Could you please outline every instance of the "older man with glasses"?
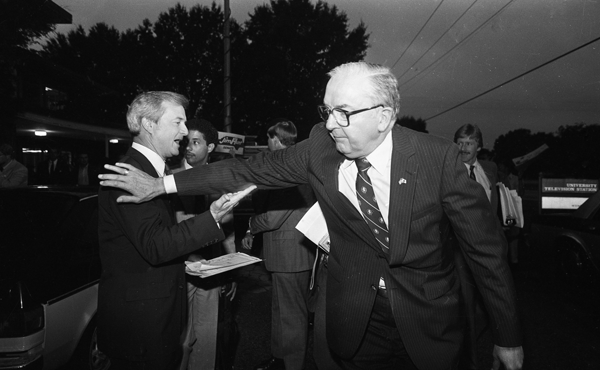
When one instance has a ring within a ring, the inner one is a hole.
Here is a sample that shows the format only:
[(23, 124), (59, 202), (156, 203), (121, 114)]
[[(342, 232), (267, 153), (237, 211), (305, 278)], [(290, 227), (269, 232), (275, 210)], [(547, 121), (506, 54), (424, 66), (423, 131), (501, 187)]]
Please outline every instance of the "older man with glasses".
[(264, 189), (287, 187), (308, 183), (314, 191), (325, 218), (331, 241), (326, 294), (326, 333), (329, 347), (343, 368), (351, 369), (456, 369), (462, 342), (464, 318), (460, 310), (460, 286), (448, 237), (451, 227), (462, 241), (461, 245), (491, 316), (496, 369), (501, 361), (508, 370), (522, 367), (523, 354), (513, 281), (505, 256), (506, 242), (480, 186), (468, 177), (457, 146), (448, 140), (420, 133), (395, 125), (400, 106), (397, 78), (386, 67), (359, 62), (341, 65), (331, 71), (320, 113), (326, 122), (314, 126), (309, 138), (287, 149), (257, 155), (245, 161), (231, 160), (180, 173), (161, 180), (150, 179), (127, 165), (111, 166), (122, 175), (103, 175), (103, 185), (122, 187), (133, 195), (121, 197), (120, 201), (144, 201), (165, 192), (194, 194), (236, 189), (248, 183), (253, 183)]

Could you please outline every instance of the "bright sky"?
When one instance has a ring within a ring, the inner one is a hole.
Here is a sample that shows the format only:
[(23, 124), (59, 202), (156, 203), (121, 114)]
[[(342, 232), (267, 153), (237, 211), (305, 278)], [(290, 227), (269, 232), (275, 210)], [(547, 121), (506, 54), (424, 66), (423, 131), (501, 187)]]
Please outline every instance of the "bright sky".
[[(451, 139), (457, 128), (465, 123), (476, 123), (482, 128), (486, 148), (492, 149), (495, 138), (513, 129), (526, 128), (534, 132), (555, 132), (559, 126), (577, 123), (600, 124), (600, 40), (444, 114), (439, 114), (595, 39), (600, 37), (600, 0), (328, 0), (327, 4), (334, 5), (347, 14), (351, 27), (355, 27), (362, 19), (370, 35), (367, 61), (392, 66), (401, 83), (402, 114), (425, 119), (436, 116), (427, 121), (430, 133)], [(175, 5), (177, 1), (143, 0), (53, 0), (73, 14), (73, 23), (86, 29), (98, 22), (104, 22), (121, 30), (137, 27), (146, 18), (154, 22), (160, 13)], [(268, 2), (264, 0), (230, 0), (232, 18), (243, 23), (256, 6)], [(188, 9), (196, 4), (211, 5), (211, 0), (180, 0)], [(59, 26), (58, 31), (69, 30), (68, 26)], [(217, 1), (223, 7), (224, 0)]]

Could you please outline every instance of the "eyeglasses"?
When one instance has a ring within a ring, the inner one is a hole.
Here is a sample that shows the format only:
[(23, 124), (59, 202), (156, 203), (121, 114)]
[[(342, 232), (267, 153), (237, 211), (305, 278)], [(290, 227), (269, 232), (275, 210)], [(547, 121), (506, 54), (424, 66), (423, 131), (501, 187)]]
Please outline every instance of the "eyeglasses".
[(381, 104), (371, 107), (348, 112), (340, 108), (330, 108), (326, 105), (319, 105), (318, 108), (319, 113), (322, 119), (326, 122), (331, 114), (332, 114), (339, 126), (344, 127), (349, 126), (350, 122), (349, 120), (350, 116), (384, 106)]

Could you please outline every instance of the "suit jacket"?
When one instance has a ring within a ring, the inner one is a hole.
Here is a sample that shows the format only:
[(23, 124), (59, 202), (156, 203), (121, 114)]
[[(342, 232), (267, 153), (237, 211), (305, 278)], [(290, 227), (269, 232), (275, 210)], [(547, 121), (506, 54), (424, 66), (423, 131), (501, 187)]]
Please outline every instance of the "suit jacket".
[(453, 247), (447, 242), (450, 226), (463, 241), (461, 245), (490, 315), (492, 332), (495, 344), (509, 347), (522, 345), (513, 280), (506, 259), (506, 242), (481, 186), (470, 179), (460, 158), (458, 147), (450, 141), (397, 126), (392, 129), (393, 143), (389, 213), (390, 249), (389, 256), (385, 256), (360, 213), (338, 189), (338, 169), (344, 158), (337, 150), (323, 123), (314, 127), (309, 138), (287, 149), (257, 155), (246, 160), (224, 161), (175, 175), (178, 191), (184, 194), (236, 189), (253, 182), (263, 189), (310, 183), (325, 217), (331, 240), (326, 295), (326, 316), (328, 344), (333, 351), (343, 358), (352, 358), (360, 344), (368, 324), (380, 277), (384, 277), (396, 324), (411, 359), (421, 369), (447, 368), (456, 362), (462, 340), (462, 330), (459, 309), (459, 281), (454, 266)]
[(499, 197), (498, 190), (496, 185), (498, 181), (498, 176), (497, 165), (491, 161), (481, 160), (477, 162), (479, 162), (484, 172), (488, 179), (490, 184), (491, 190), (490, 202), (492, 207), (492, 211), (497, 214), (499, 203)]
[(36, 168), (36, 184), (54, 185), (61, 184), (67, 184), (69, 181), (70, 173), (71, 171), (67, 163), (65, 163), (60, 157), (57, 161), (55, 169), (51, 174), (49, 168), (49, 159), (45, 160), (39, 164)]
[[(99, 181), (98, 176), (100, 172), (100, 168), (98, 166), (91, 164), (87, 164), (87, 171), (88, 185), (86, 186), (96, 187), (99, 185)], [(80, 168), (77, 164), (73, 169), (69, 175), (69, 184), (78, 185), (79, 177), (79, 172)]]
[(314, 262), (316, 246), (301, 233), (295, 227), (315, 201), (314, 196), (308, 184), (292, 188), (268, 191), (266, 198), (258, 213), (251, 218), (250, 228), (253, 233), (263, 232), (263, 253), (266, 269), (271, 272), (295, 272), (311, 270)]
[[(124, 358), (133, 361), (147, 361), (181, 349), (181, 334), (186, 325), (187, 299), (183, 257), (204, 245), (209, 245), (223, 239), (224, 235), (209, 211), (176, 225), (170, 201), (166, 195), (141, 204), (119, 204), (115, 198), (126, 193), (118, 189), (102, 187), (99, 192), (99, 221), (98, 228), (102, 269), (99, 286), (98, 309), (98, 338), (99, 348), (110, 357)], [(159, 177), (149, 160), (135, 149), (130, 148), (124, 161), (155, 177)]]

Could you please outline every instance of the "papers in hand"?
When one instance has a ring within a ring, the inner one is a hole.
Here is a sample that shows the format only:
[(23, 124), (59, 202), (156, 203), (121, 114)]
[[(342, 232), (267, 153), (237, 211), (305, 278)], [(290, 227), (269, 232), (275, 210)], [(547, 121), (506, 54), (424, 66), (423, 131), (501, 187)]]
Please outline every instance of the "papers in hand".
[(209, 260), (205, 260), (193, 262), (187, 261), (186, 262), (185, 272), (190, 275), (197, 276), (203, 278), (215, 275), (227, 271), (261, 261), (261, 259), (256, 257), (251, 256), (244, 253), (237, 252), (228, 254)]
[(326, 252), (329, 253), (330, 247), (330, 240), (326, 223), (318, 202), (316, 202), (306, 213), (296, 226), (296, 229), (303, 233), (306, 237)]
[(505, 226), (514, 226), (522, 228), (524, 224), (524, 220), (522, 206), (522, 199), (517, 193), (517, 191), (508, 189), (504, 184), (499, 182), (497, 185), (498, 186), (502, 212), (502, 224)]

